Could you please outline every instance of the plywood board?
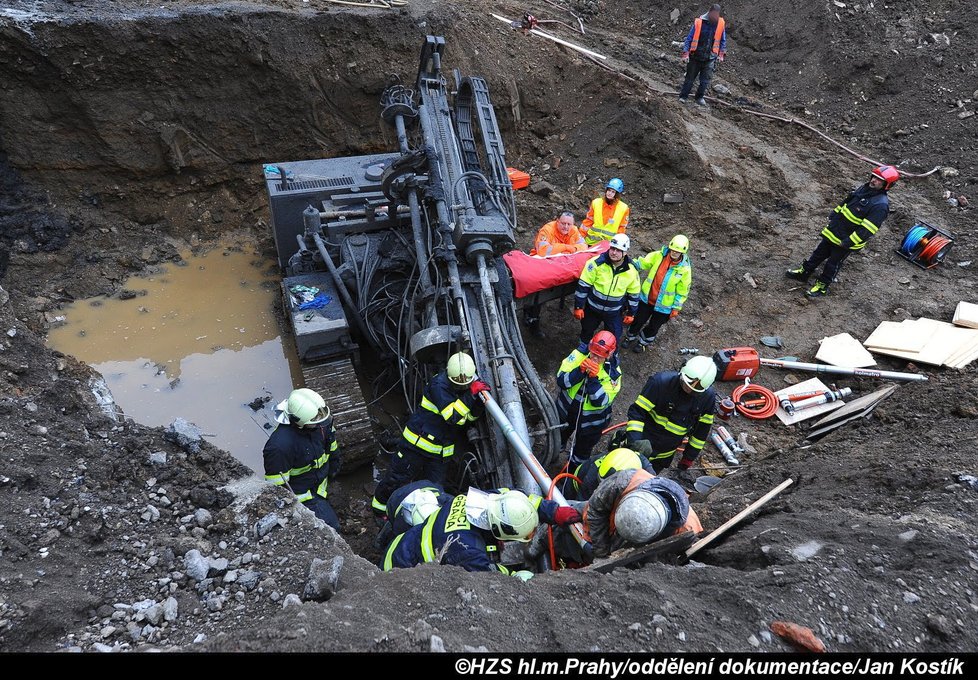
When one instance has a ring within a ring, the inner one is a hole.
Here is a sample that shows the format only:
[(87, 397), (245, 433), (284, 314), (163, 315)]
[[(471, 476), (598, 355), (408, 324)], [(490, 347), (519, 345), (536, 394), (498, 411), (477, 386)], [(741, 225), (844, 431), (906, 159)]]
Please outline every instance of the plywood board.
[(978, 337), (978, 330), (974, 329), (958, 327), (951, 324), (930, 319), (918, 319), (917, 323), (933, 328), (934, 332), (921, 350), (915, 352), (885, 348), (869, 347), (872, 352), (906, 359), (911, 361), (938, 366), (943, 364), (958, 352), (967, 349)]
[(815, 358), (819, 361), (836, 366), (859, 368), (864, 368), (876, 365), (876, 361), (872, 356), (854, 337), (847, 333), (842, 333), (837, 335), (825, 338), (821, 342)]
[(960, 353), (954, 356), (953, 360), (949, 358), (950, 359), (944, 364), (949, 367), (959, 369), (964, 368), (973, 361), (978, 358), (978, 346), (973, 345), (969, 351)]
[(888, 397), (897, 389), (898, 385), (890, 385), (867, 395), (864, 395), (850, 401), (843, 407), (818, 421), (812, 425), (812, 430), (840, 420), (859, 415), (863, 412), (874, 407), (884, 399)]
[[(840, 408), (845, 404), (842, 400), (820, 405), (802, 410), (790, 415), (779, 406), (775, 415), (786, 425), (792, 425)], [(817, 390), (826, 391), (830, 389), (819, 378), (812, 378), (775, 392), (779, 400), (787, 395), (813, 391)]]
[(972, 355), (978, 350), (978, 337), (975, 337), (973, 340), (960, 346), (956, 351), (945, 360), (945, 365), (952, 367), (958, 367), (962, 360), (965, 360)]
[(978, 328), (978, 304), (968, 303), (970, 302), (960, 301), (955, 310), (953, 320), (953, 324), (964, 327), (973, 328)]
[(929, 323), (918, 323), (930, 320), (920, 319), (916, 320), (906, 320), (900, 323), (883, 321), (863, 343), (866, 347), (909, 352), (920, 352), (937, 329)]

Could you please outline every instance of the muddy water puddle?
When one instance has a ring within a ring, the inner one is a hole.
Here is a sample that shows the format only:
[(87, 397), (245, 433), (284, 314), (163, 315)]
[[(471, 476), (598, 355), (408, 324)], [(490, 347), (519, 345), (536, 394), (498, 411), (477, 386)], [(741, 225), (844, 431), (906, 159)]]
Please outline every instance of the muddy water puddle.
[[(268, 274), (275, 264), (258, 256), (251, 248), (218, 248), (199, 255), (183, 254), (185, 265), (167, 264), (151, 274), (128, 279), (124, 296), (77, 301), (63, 310), (66, 322), (48, 333), (48, 346), (84, 361), (102, 374), (124, 414), (148, 426), (166, 426), (179, 416), (197, 424), (211, 443), (224, 449), (255, 470), (262, 470), (261, 449), (271, 430), (263, 426), (273, 420), (270, 407), (285, 397), (300, 378), (290, 338), (283, 339), (273, 311), (280, 291), (278, 277)], [(259, 398), (267, 401), (258, 412), (247, 405)]]

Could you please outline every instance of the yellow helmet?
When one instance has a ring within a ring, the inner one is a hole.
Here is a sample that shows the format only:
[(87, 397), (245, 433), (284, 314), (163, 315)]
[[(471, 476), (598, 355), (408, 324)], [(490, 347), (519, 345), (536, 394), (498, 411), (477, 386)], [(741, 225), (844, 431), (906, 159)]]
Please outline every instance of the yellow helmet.
[(688, 253), (689, 245), (689, 239), (684, 235), (680, 234), (673, 237), (668, 246), (669, 249), (685, 254)]
[(447, 362), (447, 374), (450, 381), (455, 384), (461, 386), (467, 386), (472, 382), (475, 376), (476, 369), (474, 360), (470, 355), (464, 352), (459, 352), (452, 355)]
[(637, 453), (627, 448), (618, 448), (611, 451), (602, 458), (598, 460), (598, 473), (600, 478), (603, 479), (619, 471), (626, 470), (636, 470), (642, 467), (640, 459)]
[(493, 494), (487, 508), (487, 516), (491, 531), (496, 538), (503, 541), (529, 542), (539, 523), (537, 511), (533, 504), (523, 492), (516, 490), (511, 490), (498, 494)]

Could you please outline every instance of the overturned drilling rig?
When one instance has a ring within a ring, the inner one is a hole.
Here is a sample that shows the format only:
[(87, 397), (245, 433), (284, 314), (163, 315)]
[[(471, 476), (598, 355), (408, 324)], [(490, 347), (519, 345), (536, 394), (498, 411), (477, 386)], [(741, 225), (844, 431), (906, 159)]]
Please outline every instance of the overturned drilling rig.
[[(554, 405), (527, 356), (518, 325), (512, 281), (500, 255), (514, 248), (515, 204), (503, 144), (485, 80), (454, 73), (451, 97), (442, 67), (445, 39), (428, 35), (423, 46), (415, 90), (395, 83), (381, 97), (381, 118), (395, 128), (399, 150), (393, 153), (267, 164), (265, 174), (279, 264), (284, 272), (285, 316), (291, 319), (306, 385), (323, 393), (332, 409), (347, 459), (372, 460), (378, 450), (367, 408), (390, 404), (391, 395), (402, 396), (405, 408), (416, 408), (424, 385), (456, 350), (468, 351), (519, 438), (530, 446), (544, 467), (555, 462), (559, 446), (558, 422)], [(471, 429), (468, 446), (456, 445), (457, 483), (491, 487), (514, 485), (530, 492), (539, 486), (518, 457), (510, 453), (503, 433), (487, 418)], [(359, 380), (368, 385), (364, 397)]]

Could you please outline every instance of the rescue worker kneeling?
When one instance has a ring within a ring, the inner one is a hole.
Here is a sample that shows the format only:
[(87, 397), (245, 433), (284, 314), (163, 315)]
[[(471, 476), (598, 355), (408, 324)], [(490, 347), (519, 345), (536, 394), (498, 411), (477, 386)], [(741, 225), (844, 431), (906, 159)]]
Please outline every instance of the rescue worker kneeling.
[(622, 470), (634, 470), (643, 469), (649, 472), (655, 472), (651, 463), (645, 456), (622, 446), (603, 454), (596, 454), (580, 465), (572, 472), (576, 478), (568, 487), (564, 495), (569, 500), (580, 500), (585, 501), (589, 499), (603, 480)]
[(442, 564), (459, 566), (468, 571), (496, 571), (517, 576), (526, 580), (533, 575), (528, 571), (511, 571), (499, 562), (499, 543), (511, 541), (529, 542), (540, 522), (566, 527), (582, 520), (577, 510), (515, 490), (498, 490), (486, 492), (471, 487), (467, 494), (460, 494), (434, 512), (421, 523), (396, 536), (387, 549), (381, 565), (385, 571), (395, 568), (405, 568), (438, 561)]
[(687, 494), (677, 482), (658, 477), (644, 470), (622, 470), (602, 481), (588, 502), (583, 515), (595, 558), (605, 557), (616, 550), (626, 547), (647, 544), (659, 538), (688, 531), (701, 532), (703, 528), (694, 510), (690, 508)]

